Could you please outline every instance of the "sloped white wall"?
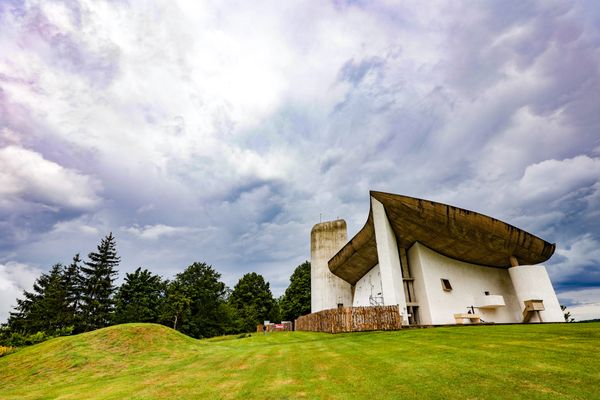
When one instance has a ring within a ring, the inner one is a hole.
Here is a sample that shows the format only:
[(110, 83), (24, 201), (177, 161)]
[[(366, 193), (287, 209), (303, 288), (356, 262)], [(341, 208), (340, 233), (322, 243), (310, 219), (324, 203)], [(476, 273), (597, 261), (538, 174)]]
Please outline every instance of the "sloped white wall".
[[(408, 251), (409, 264), (414, 278), (415, 293), (419, 306), (420, 324), (455, 324), (454, 313), (467, 313), (468, 307), (476, 305), (476, 299), (488, 291), (493, 295), (503, 295), (506, 306), (491, 309), (475, 309), (476, 313), (480, 315), (485, 322), (513, 323), (522, 321), (521, 309), (512, 282), (508, 269), (481, 266), (458, 261), (444, 256), (419, 243), (415, 243)], [(453, 290), (448, 292), (443, 290), (441, 282), (442, 278), (450, 280)]]
[(380, 270), (379, 265), (377, 265), (368, 272), (355, 284), (353, 304), (354, 307), (361, 306), (371, 306), (370, 296), (382, 297), (382, 290)]
[[(543, 300), (545, 310), (539, 312), (542, 318), (542, 322), (564, 322), (564, 315), (546, 270), (544, 266), (540, 265), (530, 266), (524, 265), (510, 268), (509, 272), (522, 310), (524, 307), (524, 301), (535, 299)], [(540, 322), (535, 314), (530, 321), (535, 322)]]
[(383, 305), (399, 305), (404, 325), (408, 325), (408, 317), (399, 252), (396, 237), (387, 216), (383, 204), (373, 197), (371, 197), (371, 201), (374, 227), (382, 288), (383, 300)]

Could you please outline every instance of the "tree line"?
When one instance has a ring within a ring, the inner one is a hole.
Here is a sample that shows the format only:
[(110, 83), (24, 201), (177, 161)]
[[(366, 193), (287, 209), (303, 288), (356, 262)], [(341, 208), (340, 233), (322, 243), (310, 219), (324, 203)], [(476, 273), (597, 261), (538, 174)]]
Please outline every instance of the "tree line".
[(297, 267), (290, 278), (290, 285), (279, 299), (274, 298), (270, 289), (270, 284), (259, 274), (253, 272), (243, 275), (232, 290), (221, 281), (221, 276), (212, 266), (202, 262), (194, 262), (169, 281), (146, 269), (138, 268), (133, 273), (126, 273), (123, 283), (118, 287), (114, 284), (118, 274), (117, 268), (121, 260), (117, 254), (115, 237), (111, 233), (102, 239), (96, 250), (88, 254), (87, 259), (83, 261), (77, 253), (69, 265), (55, 264), (48, 273), (43, 273), (34, 283), (32, 291), (25, 291), (10, 314), (7, 322), (0, 327), (0, 345), (17, 346), (32, 344), (52, 337), (84, 332), (122, 323), (143, 322), (163, 324), (195, 338), (201, 338), (254, 331), (257, 325), (265, 320), (292, 320), (310, 312), (310, 263), (306, 262)]

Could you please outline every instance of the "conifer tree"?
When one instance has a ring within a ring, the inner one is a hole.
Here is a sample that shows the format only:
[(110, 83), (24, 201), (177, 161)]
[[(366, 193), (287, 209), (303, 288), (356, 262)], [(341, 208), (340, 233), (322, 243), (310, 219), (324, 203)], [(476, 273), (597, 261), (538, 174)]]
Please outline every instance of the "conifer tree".
[(49, 335), (53, 335), (71, 328), (74, 321), (74, 313), (67, 299), (67, 289), (65, 285), (65, 267), (60, 264), (55, 264), (49, 273), (42, 274), (35, 282), (31, 292), (25, 291), (22, 299), (17, 299), (16, 312), (11, 312), (8, 323), (9, 329), (14, 332), (29, 334), (44, 332)]
[(81, 265), (80, 267), (81, 260), (78, 252), (73, 258), (71, 264), (64, 269), (63, 276), (63, 285), (65, 289), (66, 301), (67, 307), (71, 314), (71, 324), (76, 332), (82, 331), (81, 322), (81, 306), (82, 286)]
[(81, 313), (83, 328), (87, 331), (96, 329), (107, 326), (111, 323), (114, 309), (114, 303), (113, 294), (116, 289), (114, 282), (118, 273), (116, 270), (121, 258), (117, 256), (115, 239), (111, 231), (101, 242), (97, 247), (97, 251), (88, 254), (88, 259), (81, 268), (82, 278), (82, 284)]
[(14, 311), (10, 312), (8, 322), (9, 329), (13, 332), (26, 333), (34, 333), (43, 329), (42, 324), (40, 308), (40, 304), (50, 280), (49, 274), (43, 274), (34, 282), (32, 291), (23, 291), (23, 298), (16, 300), (17, 304)]

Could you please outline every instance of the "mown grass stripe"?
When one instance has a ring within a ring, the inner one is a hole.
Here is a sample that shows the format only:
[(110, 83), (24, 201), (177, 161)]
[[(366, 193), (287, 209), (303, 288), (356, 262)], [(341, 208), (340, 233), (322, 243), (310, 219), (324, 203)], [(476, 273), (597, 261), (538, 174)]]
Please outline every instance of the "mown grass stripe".
[(368, 398), (523, 399), (582, 399), (597, 398), (600, 381), (600, 324), (524, 325), (440, 328), (335, 335), (303, 332), (256, 334), (249, 338), (224, 337), (197, 341), (163, 326), (147, 324), (128, 324), (70, 337), (58, 338), (0, 358), (0, 399), (77, 398), (116, 399), (126, 398), (154, 399), (169, 398), (235, 399), (263, 398), (352, 399)]

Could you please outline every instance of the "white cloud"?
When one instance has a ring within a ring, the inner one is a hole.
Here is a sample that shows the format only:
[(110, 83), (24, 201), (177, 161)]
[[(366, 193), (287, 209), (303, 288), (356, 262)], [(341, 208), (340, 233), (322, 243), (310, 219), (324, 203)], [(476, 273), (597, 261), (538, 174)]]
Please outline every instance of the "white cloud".
[(17, 145), (17, 146), (21, 144), (21, 140), (18, 134), (12, 130), (7, 128), (3, 128), (0, 132), (0, 147), (4, 147), (10, 145)]
[(54, 224), (51, 234), (69, 234), (71, 233), (89, 235), (98, 235), (99, 231), (98, 227), (89, 225), (90, 221), (85, 216), (76, 219), (58, 222)]
[(528, 166), (522, 178), (519, 182), (519, 192), (521, 196), (539, 201), (543, 200), (547, 202), (560, 196), (570, 193), (575, 189), (585, 186), (592, 186), (600, 180), (600, 158), (593, 158), (583, 155), (569, 159), (559, 160), (547, 160)]
[(65, 168), (54, 162), (47, 160), (40, 154), (34, 151), (17, 146), (12, 145), (0, 149), (0, 202), (5, 203), (11, 203), (19, 201), (38, 203), (51, 207), (62, 207), (78, 209), (90, 209), (99, 203), (100, 199), (96, 193), (100, 185), (95, 179), (70, 169)]
[(146, 225), (142, 227), (134, 226), (121, 228), (122, 230), (142, 239), (153, 240), (159, 239), (160, 237), (167, 236), (176, 236), (194, 234), (203, 231), (208, 231), (212, 229), (203, 229), (179, 226), (171, 226), (160, 224), (154, 225)]
[(566, 308), (577, 321), (593, 319), (600, 319), (600, 288), (589, 288), (585, 289), (580, 289), (558, 293), (559, 300), (563, 303), (572, 304)]
[(16, 299), (21, 297), (24, 290), (31, 290), (33, 286), (34, 281), (38, 278), (42, 271), (39, 269), (26, 264), (19, 263), (10, 261), (4, 264), (0, 264), (0, 322), (4, 322), (8, 317), (9, 313), (16, 304)]

